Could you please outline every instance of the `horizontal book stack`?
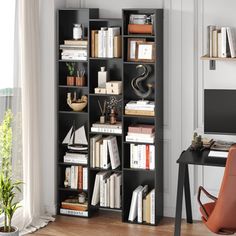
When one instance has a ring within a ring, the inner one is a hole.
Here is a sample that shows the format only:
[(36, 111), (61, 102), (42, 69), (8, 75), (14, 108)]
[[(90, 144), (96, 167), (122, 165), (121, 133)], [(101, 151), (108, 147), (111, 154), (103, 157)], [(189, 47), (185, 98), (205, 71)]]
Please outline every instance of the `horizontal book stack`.
[(87, 190), (88, 186), (87, 175), (88, 177), (88, 171), (87, 167), (79, 166), (72, 166), (70, 167), (66, 167), (65, 172), (65, 183), (68, 183), (64, 185), (67, 187), (67, 186), (73, 189)]
[(236, 57), (235, 32), (234, 31), (231, 27), (221, 27), (213, 25), (209, 25), (207, 29), (208, 40), (207, 45), (208, 45), (207, 52), (208, 56), (211, 57), (223, 57), (221, 58), (232, 57), (232, 58)]
[(101, 29), (99, 30), (92, 30), (91, 33), (91, 57), (100, 58), (120, 58), (121, 56), (121, 42), (120, 27), (101, 27)]
[(155, 105), (153, 101), (144, 101), (146, 102), (138, 101), (131, 101), (127, 103), (125, 107), (125, 114), (128, 115), (135, 115), (150, 116), (154, 116), (155, 114)]
[(79, 203), (78, 196), (74, 196), (69, 198), (61, 202), (61, 204), (60, 213), (63, 214), (78, 216), (88, 216), (88, 203), (87, 201), (83, 203)]
[(87, 53), (88, 41), (86, 40), (64, 40), (64, 44), (60, 45), (60, 49), (62, 50), (61, 55), (61, 59), (64, 60), (87, 60)]
[(90, 166), (93, 168), (97, 168), (108, 169), (110, 168), (115, 169), (119, 167), (120, 165), (120, 158), (119, 151), (117, 143), (117, 138), (114, 136), (102, 137), (102, 135), (95, 135), (94, 137), (90, 138)]
[(116, 124), (112, 124), (108, 123), (102, 124), (99, 122), (92, 124), (91, 131), (92, 132), (110, 133), (121, 134), (122, 134), (122, 126), (121, 122), (116, 122)]
[(130, 168), (145, 169), (150, 170), (154, 170), (155, 168), (155, 149), (154, 145), (150, 145), (148, 144), (144, 145), (130, 144)]
[(155, 127), (154, 125), (142, 124), (133, 124), (128, 127), (128, 132), (126, 137), (126, 141), (128, 142), (132, 142), (149, 143), (154, 143), (155, 135)]
[(119, 173), (112, 173), (107, 171), (103, 171), (96, 174), (95, 182), (93, 192), (91, 204), (92, 205), (96, 206), (96, 205), (100, 204), (101, 207), (115, 208), (120, 209), (121, 207), (121, 174)]
[(88, 154), (85, 154), (73, 152), (66, 152), (63, 158), (64, 162), (67, 163), (83, 164), (85, 164), (85, 166), (88, 162)]
[(155, 224), (155, 189), (152, 189), (152, 190), (148, 192), (148, 187), (147, 185), (143, 186), (140, 185), (133, 191), (132, 196), (129, 214), (128, 220), (132, 222), (137, 221), (135, 222), (141, 223), (145, 222), (149, 224)]

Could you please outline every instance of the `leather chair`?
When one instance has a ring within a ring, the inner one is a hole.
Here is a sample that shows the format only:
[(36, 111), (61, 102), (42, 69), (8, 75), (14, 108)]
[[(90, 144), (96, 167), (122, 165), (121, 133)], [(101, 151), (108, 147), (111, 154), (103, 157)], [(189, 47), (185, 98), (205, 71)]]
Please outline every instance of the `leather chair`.
[[(209, 193), (201, 186), (199, 187), (198, 196), (198, 201), (200, 205), (200, 211), (202, 215), (202, 219), (205, 224), (209, 230), (217, 234), (225, 234), (223, 235), (234, 234), (236, 231), (236, 145), (233, 145), (229, 151), (224, 174), (219, 194), (217, 198), (213, 196)], [(212, 200), (211, 202), (202, 205), (201, 198), (201, 194), (202, 192), (206, 194), (206, 196)]]

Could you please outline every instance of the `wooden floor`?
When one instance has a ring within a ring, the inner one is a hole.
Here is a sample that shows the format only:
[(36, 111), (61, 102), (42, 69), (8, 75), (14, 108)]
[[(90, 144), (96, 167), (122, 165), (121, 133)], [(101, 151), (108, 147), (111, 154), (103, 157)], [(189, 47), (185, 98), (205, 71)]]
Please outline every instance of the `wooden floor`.
[[(174, 228), (174, 218), (167, 218), (163, 219), (160, 225), (156, 227), (152, 226), (137, 225), (124, 223), (121, 222), (120, 213), (115, 213), (107, 212), (103, 211), (100, 215), (95, 216), (89, 219), (77, 218), (75, 217), (57, 216), (55, 222), (50, 223), (47, 227), (43, 228), (35, 233), (30, 235), (37, 236), (101, 236), (163, 236), (173, 236)], [(200, 222), (195, 222), (192, 224), (187, 224), (183, 220), (182, 227), (182, 231), (181, 236), (211, 236), (216, 235), (209, 232), (204, 225)]]

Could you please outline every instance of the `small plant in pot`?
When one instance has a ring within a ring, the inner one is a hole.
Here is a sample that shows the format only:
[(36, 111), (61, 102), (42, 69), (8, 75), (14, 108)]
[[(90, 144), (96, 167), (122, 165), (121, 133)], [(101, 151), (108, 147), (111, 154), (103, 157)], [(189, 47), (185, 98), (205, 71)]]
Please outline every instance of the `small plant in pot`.
[(68, 72), (67, 79), (67, 85), (70, 86), (74, 86), (75, 76), (75, 63), (73, 62), (69, 63), (66, 63), (67, 68)]
[(0, 214), (4, 214), (4, 222), (2, 227), (0, 227), (0, 236), (19, 236), (19, 231), (16, 227), (12, 226), (12, 219), (15, 212), (20, 207), (19, 202), (15, 201), (17, 192), (21, 192), (20, 186), (23, 185), (21, 181), (14, 180), (12, 173), (11, 154), (12, 156), (12, 128), (11, 126), (13, 117), (12, 113), (9, 109), (5, 114), (2, 124), (0, 126), (0, 156), (1, 160), (0, 177)]

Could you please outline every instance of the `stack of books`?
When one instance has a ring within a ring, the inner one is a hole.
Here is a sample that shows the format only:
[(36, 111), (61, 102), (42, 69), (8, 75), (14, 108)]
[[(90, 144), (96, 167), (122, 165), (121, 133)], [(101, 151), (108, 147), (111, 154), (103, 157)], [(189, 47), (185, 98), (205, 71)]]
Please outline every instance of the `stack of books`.
[(95, 206), (100, 203), (100, 207), (118, 208), (118, 210), (121, 206), (121, 174), (119, 173), (112, 173), (107, 171), (103, 171), (96, 174), (95, 182), (93, 192), (91, 204)]
[(154, 116), (155, 114), (155, 106), (154, 101), (144, 101), (146, 102), (140, 101), (131, 101), (127, 103), (125, 107), (125, 114), (128, 115), (135, 115), (150, 116)]
[(116, 122), (116, 124), (114, 124), (106, 123), (104, 124), (97, 122), (93, 124), (92, 123), (91, 132), (111, 133), (111, 134), (113, 133), (118, 134), (122, 134), (122, 126), (121, 122)]
[(86, 40), (64, 40), (64, 44), (60, 45), (60, 49), (62, 50), (61, 55), (61, 59), (64, 60), (87, 60), (87, 53), (88, 41)]
[(236, 57), (236, 44), (235, 39), (236, 41), (235, 35), (231, 27), (221, 27), (213, 25), (211, 25), (207, 27), (208, 33), (208, 39), (207, 46), (208, 44), (207, 53), (209, 57), (221, 57), (223, 58), (230, 57), (232, 57), (232, 58)]
[(150, 170), (154, 170), (155, 168), (155, 149), (154, 145), (150, 145), (148, 144), (144, 145), (130, 144), (130, 168), (145, 169)]
[(91, 33), (91, 57), (106, 58), (120, 58), (121, 56), (121, 42), (120, 27), (103, 27), (99, 30), (92, 30)]
[(87, 164), (88, 162), (88, 154), (79, 153), (73, 152), (66, 152), (64, 156), (64, 162), (67, 163), (83, 164)]
[(88, 182), (87, 179), (88, 175), (88, 171), (87, 167), (79, 166), (72, 166), (70, 167), (66, 167), (65, 172), (65, 181), (67, 181), (68, 185), (68, 187), (73, 188), (71, 189), (87, 190), (88, 186)]
[(87, 200), (85, 203), (79, 203), (78, 198), (78, 196), (74, 196), (74, 197), (66, 199), (63, 201), (61, 203), (60, 213), (63, 214), (78, 216), (88, 216), (88, 204)]
[(137, 221), (138, 223), (142, 223), (145, 222), (151, 224), (155, 224), (155, 189), (152, 189), (148, 194), (148, 187), (147, 185), (143, 186), (140, 185), (133, 191), (130, 208), (128, 220), (132, 222)]
[(155, 127), (154, 125), (144, 124), (133, 124), (128, 127), (128, 132), (126, 137), (126, 141), (128, 142), (132, 142), (149, 143), (154, 143), (155, 135)]
[(120, 165), (120, 160), (119, 151), (117, 143), (117, 138), (114, 136), (103, 137), (100, 135), (96, 135), (90, 139), (90, 166), (93, 168), (97, 168), (108, 169), (110, 168), (115, 169), (119, 167)]

